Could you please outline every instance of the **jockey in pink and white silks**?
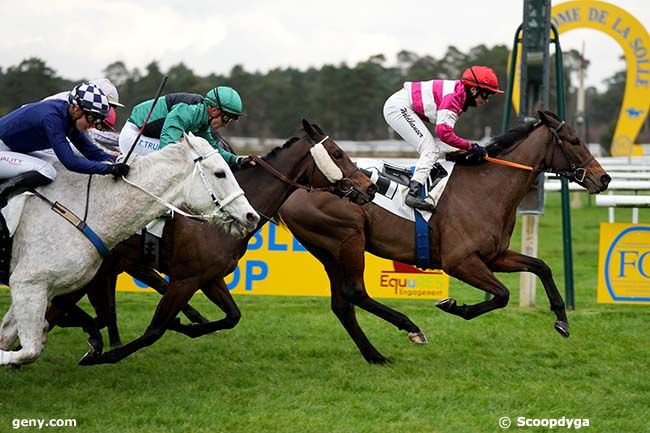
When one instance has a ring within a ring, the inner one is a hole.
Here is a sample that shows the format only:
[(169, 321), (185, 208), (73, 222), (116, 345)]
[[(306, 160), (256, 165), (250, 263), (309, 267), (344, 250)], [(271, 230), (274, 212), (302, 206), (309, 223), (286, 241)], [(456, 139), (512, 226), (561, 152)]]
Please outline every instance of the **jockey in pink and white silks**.
[[(446, 153), (458, 149), (468, 150), (481, 158), (485, 155), (485, 150), (478, 145), (456, 135), (454, 127), (460, 115), (470, 107), (485, 105), (492, 94), (504, 92), (499, 89), (498, 79), (494, 71), (487, 66), (472, 66), (464, 72), (461, 80), (434, 80), (419, 82), (405, 82), (403, 88), (388, 98), (383, 109), (385, 120), (404, 140), (412, 145), (420, 155), (409, 188), (406, 203), (410, 207), (435, 212), (435, 205), (424, 200), (419, 194), (421, 189), (438, 158), (441, 150)], [(435, 137), (427, 128), (424, 122), (435, 123)]]

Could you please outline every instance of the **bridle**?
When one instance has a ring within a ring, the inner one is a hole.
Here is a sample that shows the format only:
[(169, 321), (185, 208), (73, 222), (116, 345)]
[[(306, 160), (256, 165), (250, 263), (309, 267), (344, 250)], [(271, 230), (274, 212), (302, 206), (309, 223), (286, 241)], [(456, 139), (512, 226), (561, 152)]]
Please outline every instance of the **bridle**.
[(232, 218), (230, 213), (225, 208), (237, 198), (245, 194), (243, 190), (239, 186), (231, 193), (221, 200), (217, 197), (212, 187), (207, 180), (207, 177), (201, 163), (205, 160), (219, 153), (219, 150), (214, 150), (203, 156), (199, 156), (194, 159), (195, 166), (193, 174), (193, 179), (197, 172), (198, 172), (205, 187), (212, 200), (216, 207), (216, 211), (208, 216), (215, 216), (220, 213), (225, 215), (228, 218)]
[[(533, 126), (533, 130), (542, 125), (546, 126), (551, 134), (553, 141), (552, 151), (550, 161), (554, 160), (556, 146), (559, 147), (569, 164), (569, 168), (565, 170), (555, 170), (547, 165), (550, 165), (545, 162), (546, 158), (544, 159), (539, 167), (533, 169), (533, 172), (546, 172), (555, 174), (559, 176), (565, 177), (570, 181), (583, 182), (586, 176), (586, 167), (596, 158), (592, 155), (581, 164), (577, 164), (569, 154), (564, 146), (564, 142), (558, 132), (566, 125), (566, 121), (559, 122), (557, 126), (553, 127), (547, 123), (543, 122), (542, 120), (538, 120)], [(521, 140), (502, 154), (507, 154), (511, 152), (521, 144), (525, 140)], [(526, 168), (530, 170), (530, 167), (521, 166), (516, 168)]]
[[(311, 150), (312, 157), (314, 158), (314, 163), (308, 184), (304, 185), (294, 181), (277, 170), (260, 157), (256, 155), (251, 156), (252, 160), (258, 164), (271, 174), (282, 181), (296, 188), (305, 190), (309, 192), (314, 191), (321, 191), (333, 193), (340, 197), (345, 198), (355, 192), (360, 196), (365, 198), (366, 196), (357, 186), (351, 178), (353, 175), (361, 170), (354, 163), (355, 169), (346, 175), (335, 164), (325, 149), (323, 143), (330, 138), (326, 136), (314, 145)], [(319, 169), (332, 185), (325, 187), (313, 187), (312, 182), (315, 168)], [(335, 165), (338, 172), (335, 174), (328, 174), (329, 170), (319, 165), (324, 163), (314, 154), (321, 155), (327, 154), (330, 164)]]
[(231, 203), (239, 197), (244, 195), (244, 191), (239, 187), (233, 192), (224, 198), (219, 199), (208, 181), (204, 170), (202, 166), (202, 162), (219, 153), (217, 149), (205, 155), (196, 157), (193, 161), (195, 166), (192, 176), (192, 180), (198, 173), (206, 190), (207, 191), (216, 207), (215, 211), (209, 214), (192, 214), (184, 211), (169, 203), (160, 197), (147, 190), (143, 187), (123, 177), (122, 178), (126, 183), (139, 189), (156, 200), (164, 206), (174, 212), (193, 219), (205, 220), (216, 217), (226, 220), (233, 219), (231, 215), (226, 209)]
[[(555, 127), (547, 126), (550, 132), (553, 137), (554, 143), (558, 145), (567, 161), (569, 162), (569, 168), (566, 170), (553, 170), (552, 168), (548, 168), (544, 171), (556, 174), (557, 175), (565, 177), (570, 181), (583, 182), (586, 175), (586, 167), (596, 158), (592, 155), (581, 164), (577, 164), (569, 154), (564, 146), (564, 142), (559, 135), (559, 131), (567, 124), (564, 120)], [(553, 146), (553, 153), (550, 157), (553, 162), (556, 146)]]

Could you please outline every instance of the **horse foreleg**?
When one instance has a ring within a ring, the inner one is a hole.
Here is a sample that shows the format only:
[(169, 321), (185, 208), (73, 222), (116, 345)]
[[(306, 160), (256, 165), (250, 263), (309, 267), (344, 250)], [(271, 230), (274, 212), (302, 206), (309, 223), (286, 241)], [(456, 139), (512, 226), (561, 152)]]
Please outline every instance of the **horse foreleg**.
[[(128, 270), (131, 275), (155, 290), (161, 295), (165, 294), (169, 287), (169, 283), (157, 272), (153, 268), (148, 267), (135, 270)], [(187, 303), (181, 310), (184, 315), (193, 323), (207, 323), (210, 321), (203, 316), (200, 312)]]
[(468, 305), (457, 305), (456, 300), (452, 298), (448, 298), (440, 301), (435, 305), (442, 310), (469, 320), (498, 308), (503, 308), (509, 303), (509, 291), (506, 286), (498, 280), (484, 262), (477, 255), (473, 255), (466, 258), (457, 266), (443, 269), (450, 275), (472, 286), (487, 292), (494, 296), (490, 299), (476, 304)]
[(169, 290), (163, 295), (160, 301), (150, 324), (142, 336), (122, 346), (109, 351), (97, 356), (82, 358), (79, 362), (80, 365), (90, 365), (110, 363), (114, 364), (141, 349), (151, 345), (162, 337), (172, 321), (197, 290), (199, 286), (199, 282), (197, 278), (188, 278), (188, 279), (177, 281), (171, 281)]
[(59, 320), (66, 320), (65, 317), (67, 310), (66, 306), (71, 305), (75, 305), (84, 295), (87, 291), (88, 285), (83, 288), (63, 295), (56, 296), (49, 305), (45, 317), (49, 325), (49, 330), (50, 330), (59, 325)]
[(96, 313), (96, 324), (99, 329), (107, 327), (109, 339), (109, 344), (111, 348), (121, 346), (121, 340), (117, 323), (116, 302), (115, 296), (117, 279), (117, 274), (111, 269), (95, 277), (93, 285), (91, 284), (87, 294), (88, 298)]
[(542, 283), (549, 301), (551, 310), (556, 314), (557, 320), (555, 323), (555, 328), (563, 337), (569, 337), (569, 325), (564, 302), (560, 293), (554, 281), (550, 267), (544, 261), (509, 250), (494, 259), (489, 265), (490, 269), (496, 272), (531, 272), (538, 276)]
[(0, 350), (0, 365), (21, 365), (33, 362), (39, 357), (43, 350), (47, 337), (47, 330), (48, 326), (45, 317), (47, 306), (46, 288), (34, 285), (30, 286), (24, 286), (12, 283), (11, 286), (13, 315), (16, 322), (17, 330), (22, 349), (14, 351)]
[(71, 327), (80, 327), (89, 335), (88, 343), (90, 346), (90, 351), (100, 353), (103, 351), (103, 339), (97, 323), (89, 314), (76, 304), (71, 304), (61, 297), (55, 297), (51, 302), (56, 308), (65, 313), (58, 318), (57, 325), (62, 328)]
[(187, 325), (177, 322), (170, 325), (170, 329), (180, 332), (192, 338), (195, 338), (224, 329), (232, 329), (238, 324), (241, 318), (241, 313), (223, 279), (218, 279), (205, 286), (203, 291), (206, 296), (226, 314), (226, 317), (220, 320), (201, 324), (193, 324)]

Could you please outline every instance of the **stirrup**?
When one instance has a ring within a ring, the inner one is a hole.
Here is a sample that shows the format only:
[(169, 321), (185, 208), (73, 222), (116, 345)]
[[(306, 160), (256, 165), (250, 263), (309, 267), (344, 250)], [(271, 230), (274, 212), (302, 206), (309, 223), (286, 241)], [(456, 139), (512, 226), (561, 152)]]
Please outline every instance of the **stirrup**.
[(405, 200), (405, 204), (410, 207), (415, 209), (424, 210), (435, 214), (435, 204), (430, 203), (426, 201), (422, 198), (413, 196), (409, 194)]

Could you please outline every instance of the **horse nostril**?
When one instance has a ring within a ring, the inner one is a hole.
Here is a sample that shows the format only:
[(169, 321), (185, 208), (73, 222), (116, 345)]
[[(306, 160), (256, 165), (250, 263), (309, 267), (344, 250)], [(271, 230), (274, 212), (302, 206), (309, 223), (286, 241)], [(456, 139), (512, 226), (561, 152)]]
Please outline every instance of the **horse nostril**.
[(258, 221), (259, 217), (258, 219), (257, 215), (251, 212), (250, 212), (246, 214), (246, 220), (249, 222), (254, 222)]
[(377, 187), (375, 184), (371, 184), (367, 189), (367, 193), (372, 196), (377, 192)]
[(610, 183), (611, 179), (611, 176), (605, 174), (601, 176), (601, 182), (606, 186)]

